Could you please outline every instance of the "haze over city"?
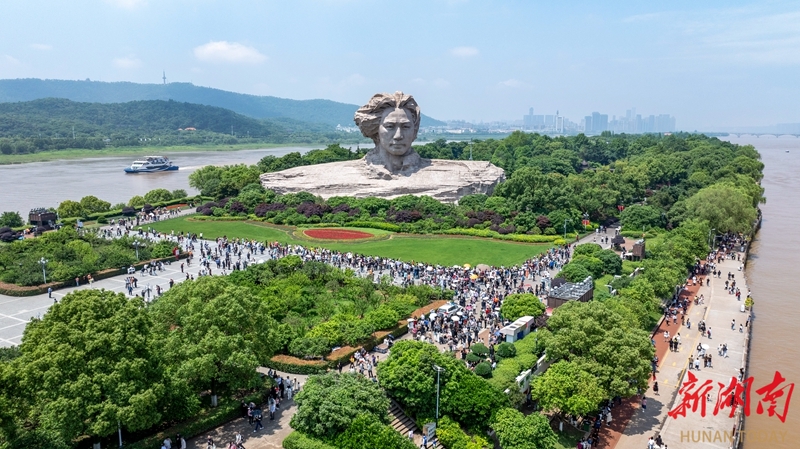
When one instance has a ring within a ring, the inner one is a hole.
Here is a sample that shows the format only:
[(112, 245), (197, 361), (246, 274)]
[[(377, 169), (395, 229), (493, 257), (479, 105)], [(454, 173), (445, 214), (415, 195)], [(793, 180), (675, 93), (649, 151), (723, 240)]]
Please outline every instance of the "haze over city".
[(520, 120), (533, 107), (536, 114), (559, 114), (577, 123), (594, 112), (622, 118), (632, 108), (644, 116), (666, 114), (677, 117), (677, 129), (712, 131), (800, 122), (800, 88), (795, 81), (800, 77), (800, 8), (797, 2), (672, 2), (665, 4), (642, 4), (635, 2), (596, 3), (436, 1), (379, 2), (354, 0), (277, 1), (213, 1), (91, 0), (59, 2), (9, 0), (0, 4), (0, 25), (4, 31), (0, 46), (0, 78), (41, 78), (160, 83), (163, 70), (169, 82), (185, 82), (237, 92), (300, 99), (324, 98), (358, 105), (375, 92), (402, 90), (414, 94), (426, 114), (438, 119), (475, 121)]

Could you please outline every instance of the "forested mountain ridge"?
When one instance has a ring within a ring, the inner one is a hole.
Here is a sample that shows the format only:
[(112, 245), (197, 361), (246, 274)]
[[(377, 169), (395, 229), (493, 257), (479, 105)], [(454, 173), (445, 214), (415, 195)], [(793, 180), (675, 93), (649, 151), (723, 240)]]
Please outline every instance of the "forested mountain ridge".
[(259, 143), (323, 143), (366, 140), (360, 134), (336, 132), (332, 127), (324, 124), (303, 122), (288, 118), (256, 119), (222, 108), (196, 104), (156, 100), (121, 103), (84, 103), (54, 98), (48, 98), (28, 102), (0, 103), (0, 154), (23, 154), (49, 150), (74, 149), (98, 149), (106, 147), (125, 147), (147, 145), (181, 145)]
[[(353, 116), (358, 106), (323, 99), (307, 100), (295, 100), (269, 96), (249, 95), (194, 85), (190, 83), (144, 84), (125, 82), (111, 82), (31, 79), (0, 79), (0, 102), (13, 102), (28, 101), (46, 98), (63, 98), (79, 102), (102, 103), (119, 103), (148, 100), (171, 100), (220, 107), (257, 119), (282, 117), (306, 122), (321, 123), (332, 126), (339, 124), (346, 126), (353, 124)], [(422, 126), (441, 126), (445, 123), (423, 115)]]
[(254, 137), (264, 137), (285, 134), (284, 128), (270, 121), (254, 119), (222, 108), (172, 101), (137, 101), (111, 104), (74, 102), (66, 99), (48, 98), (28, 102), (12, 103), (0, 103), (0, 137), (71, 137), (73, 125), (77, 135), (89, 137), (110, 137), (115, 134), (134, 135), (145, 137), (189, 127), (224, 134), (249, 134)]

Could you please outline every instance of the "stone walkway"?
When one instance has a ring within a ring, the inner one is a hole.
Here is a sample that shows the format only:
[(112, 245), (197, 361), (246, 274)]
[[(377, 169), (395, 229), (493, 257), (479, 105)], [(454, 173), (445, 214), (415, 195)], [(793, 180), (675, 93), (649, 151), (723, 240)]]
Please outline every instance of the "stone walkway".
[[(735, 420), (728, 417), (729, 411), (713, 416), (714, 403), (718, 389), (717, 382), (730, 383), (731, 377), (737, 375), (742, 364), (742, 357), (747, 331), (740, 333), (738, 329), (739, 322), (743, 324), (749, 315), (739, 311), (748, 290), (742, 272), (737, 270), (741, 263), (727, 260), (717, 266), (724, 273), (722, 278), (711, 278), (711, 287), (690, 288), (690, 297), (703, 294), (706, 299), (705, 304), (692, 305), (687, 313), (693, 325), (691, 329), (678, 325), (661, 326), (654, 335), (660, 362), (656, 377), (646, 395), (648, 400), (646, 410), (642, 409), (638, 400), (627, 401), (622, 410), (622, 415), (630, 414), (630, 420), (615, 420), (610, 429), (605, 429), (601, 434), (600, 448), (633, 449), (647, 448), (648, 439), (660, 433), (666, 445), (673, 447), (683, 447), (688, 441), (689, 432), (712, 431), (731, 432)], [(706, 416), (701, 418), (699, 407), (696, 413), (688, 412), (686, 417), (670, 418), (667, 413), (679, 404), (678, 390), (688, 377), (687, 371), (689, 357), (697, 354), (697, 344), (707, 344), (712, 355), (713, 368), (703, 368), (699, 371), (691, 371), (699, 380), (698, 386), (708, 379), (713, 381), (712, 402), (706, 402)], [(727, 272), (734, 273), (737, 285), (743, 293), (743, 301), (737, 301), (735, 296), (727, 293), (724, 288)], [(670, 352), (662, 336), (665, 328), (673, 337), (677, 331), (681, 333), (681, 346), (678, 352)], [(729, 448), (730, 442), (716, 442), (691, 443), (699, 448)], [(700, 335), (696, 324), (703, 319), (712, 330), (712, 339)], [(728, 343), (728, 358), (717, 356), (717, 346), (721, 343)], [(655, 380), (659, 385), (659, 395), (654, 395), (652, 385)], [(735, 330), (731, 330), (731, 318), (736, 320)]]

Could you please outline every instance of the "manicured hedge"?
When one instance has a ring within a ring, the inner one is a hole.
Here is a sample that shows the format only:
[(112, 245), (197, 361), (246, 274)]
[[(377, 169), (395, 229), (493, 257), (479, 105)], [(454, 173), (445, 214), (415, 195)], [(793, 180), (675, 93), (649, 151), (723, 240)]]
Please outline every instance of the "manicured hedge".
[(276, 355), (269, 360), (266, 364), (267, 367), (286, 373), (307, 375), (316, 374), (320, 374), (326, 372), (331, 365), (323, 360), (317, 360), (313, 361), (300, 359), (292, 356), (284, 355)]
[(193, 215), (191, 220), (196, 221), (245, 221), (250, 218), (246, 216), (223, 216), (219, 217), (213, 216)]
[(557, 235), (539, 235), (517, 234), (501, 234), (498, 232), (486, 229), (457, 228), (446, 230), (434, 232), (437, 234), (454, 235), (463, 235), (490, 238), (528, 243), (552, 243), (562, 238)]
[[(270, 368), (286, 373), (307, 375), (324, 373), (330, 368), (335, 368), (340, 361), (343, 365), (349, 363), (350, 357), (362, 348), (370, 351), (376, 346), (382, 342), (371, 336), (367, 342), (344, 353), (335, 358), (326, 358), (323, 360), (305, 360), (287, 355), (277, 355), (271, 358), (266, 365)], [(399, 325), (388, 333), (395, 338), (399, 338), (408, 332), (408, 328), (406, 324)]]
[(401, 226), (396, 224), (383, 222), (365, 221), (353, 221), (351, 222), (347, 222), (345, 226), (349, 227), (370, 228), (384, 230), (392, 232), (401, 232), (402, 230)]

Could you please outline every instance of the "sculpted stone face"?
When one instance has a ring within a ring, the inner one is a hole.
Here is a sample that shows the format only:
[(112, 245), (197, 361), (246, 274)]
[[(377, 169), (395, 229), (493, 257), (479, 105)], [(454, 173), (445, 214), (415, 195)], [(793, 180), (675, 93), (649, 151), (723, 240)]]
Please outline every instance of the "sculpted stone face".
[(412, 116), (408, 110), (397, 108), (391, 108), (386, 110), (383, 114), (378, 132), (379, 138), (379, 146), (381, 154), (386, 154), (397, 157), (403, 157), (411, 151), (413, 141), (415, 137), (415, 129)]

